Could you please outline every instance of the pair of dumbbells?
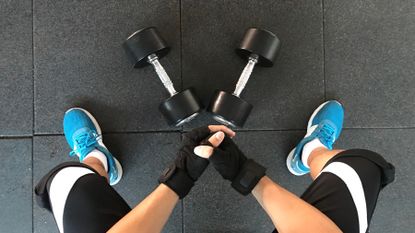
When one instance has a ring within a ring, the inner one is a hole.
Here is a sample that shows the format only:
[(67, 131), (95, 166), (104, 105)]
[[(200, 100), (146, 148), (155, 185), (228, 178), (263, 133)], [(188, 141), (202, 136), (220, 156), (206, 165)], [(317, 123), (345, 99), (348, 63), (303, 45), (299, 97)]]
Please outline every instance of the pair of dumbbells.
[[(155, 27), (149, 27), (137, 31), (128, 37), (123, 46), (129, 59), (133, 64), (135, 68), (140, 68), (150, 64), (153, 66), (160, 79), (171, 96), (159, 105), (159, 109), (167, 121), (169, 125), (178, 126), (190, 121), (200, 113), (203, 108), (199, 99), (192, 88), (179, 92), (175, 90), (171, 81), (158, 59), (163, 57), (169, 52), (169, 48), (166, 43), (162, 38)], [(232, 94), (222, 91), (216, 91), (208, 107), (208, 111), (213, 115), (214, 119), (223, 124), (235, 127), (242, 127), (249, 115), (253, 106), (239, 97), (246, 85), (249, 79), (255, 65), (270, 67), (272, 66), (280, 46), (280, 41), (272, 32), (255, 28), (249, 28), (247, 31), (241, 44), (236, 51), (241, 57), (249, 60), (237, 83), (235, 90)]]

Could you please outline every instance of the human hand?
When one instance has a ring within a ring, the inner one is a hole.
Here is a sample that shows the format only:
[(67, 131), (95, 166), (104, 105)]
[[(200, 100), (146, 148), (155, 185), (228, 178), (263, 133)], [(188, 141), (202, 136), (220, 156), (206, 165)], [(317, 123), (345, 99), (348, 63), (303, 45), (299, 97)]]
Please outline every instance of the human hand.
[(181, 147), (178, 152), (177, 156), (173, 163), (165, 170), (159, 180), (159, 182), (165, 184), (178, 194), (180, 198), (182, 198), (187, 195), (191, 188), (204, 171), (209, 164), (209, 160), (194, 154), (194, 148), (202, 143), (207, 143), (214, 146), (218, 146), (226, 134), (229, 138), (235, 136), (235, 132), (223, 125), (210, 125), (194, 129), (187, 133), (183, 134)]
[(194, 150), (195, 154), (205, 158), (209, 158), (216, 170), (220, 173), (223, 178), (232, 182), (230, 185), (243, 195), (249, 194), (262, 177), (265, 175), (265, 168), (251, 159), (248, 159), (231, 138), (225, 137), (222, 142), (218, 147), (206, 145), (197, 146)]
[(208, 159), (198, 156), (194, 152), (194, 148), (202, 144), (209, 144), (216, 147), (221, 143), (226, 133), (230, 137), (235, 136), (235, 132), (225, 126), (221, 125), (210, 125), (194, 129), (191, 131), (183, 134), (182, 141), (182, 145), (178, 153), (178, 156), (176, 160), (178, 167), (183, 168), (187, 171), (190, 177), (195, 181), (198, 179), (207, 167), (209, 163)]

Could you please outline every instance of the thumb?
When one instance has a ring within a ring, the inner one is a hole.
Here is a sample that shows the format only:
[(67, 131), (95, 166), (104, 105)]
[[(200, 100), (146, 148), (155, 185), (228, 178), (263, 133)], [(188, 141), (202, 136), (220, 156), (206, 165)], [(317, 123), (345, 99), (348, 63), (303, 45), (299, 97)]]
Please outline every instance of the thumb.
[(212, 146), (206, 145), (202, 145), (195, 147), (194, 152), (197, 155), (203, 158), (205, 158), (207, 159), (212, 155), (214, 147), (218, 147), (222, 142), (225, 136), (223, 132), (222, 131), (218, 131), (209, 138), (208, 141), (211, 145)]
[(212, 155), (213, 151), (213, 147), (204, 145), (200, 145), (202, 146), (198, 146), (194, 148), (194, 154), (195, 154), (200, 157), (207, 159)]
[(214, 147), (218, 147), (222, 142), (224, 140), (225, 134), (221, 131), (219, 131), (217, 132), (211, 136), (208, 140), (210, 144)]

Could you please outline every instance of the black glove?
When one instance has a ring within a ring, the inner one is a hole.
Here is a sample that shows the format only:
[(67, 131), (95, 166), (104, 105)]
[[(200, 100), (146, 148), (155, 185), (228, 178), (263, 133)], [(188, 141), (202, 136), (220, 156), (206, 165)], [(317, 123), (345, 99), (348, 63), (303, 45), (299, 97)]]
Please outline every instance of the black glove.
[(239, 192), (244, 195), (248, 195), (256, 185), (259, 181), (265, 174), (266, 169), (262, 166), (251, 159), (248, 159), (233, 141), (233, 140), (226, 136), (223, 141), (218, 148), (215, 148), (213, 153), (209, 159), (212, 163), (216, 170), (221, 174), (223, 178), (232, 181), (231, 186)]
[(187, 133), (183, 134), (181, 147), (178, 152), (177, 156), (173, 163), (167, 168), (165, 170), (159, 179), (159, 183), (162, 183), (170, 187), (173, 191), (177, 193), (180, 199), (184, 198), (190, 191), (194, 184), (208, 166), (209, 160), (200, 157), (194, 154), (193, 150), (197, 146), (206, 138), (210, 135), (210, 131), (208, 127), (204, 125), (204, 127), (197, 128)]

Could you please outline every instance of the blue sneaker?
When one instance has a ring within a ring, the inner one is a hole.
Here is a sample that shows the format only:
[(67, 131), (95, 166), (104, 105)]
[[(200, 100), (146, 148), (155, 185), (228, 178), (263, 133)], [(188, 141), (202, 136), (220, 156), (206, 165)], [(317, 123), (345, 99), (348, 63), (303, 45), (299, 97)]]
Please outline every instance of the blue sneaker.
[(95, 118), (87, 111), (81, 108), (72, 108), (65, 112), (63, 124), (65, 137), (71, 149), (70, 156), (78, 155), (80, 161), (82, 162), (87, 155), (92, 151), (96, 149), (103, 153), (106, 156), (108, 165), (108, 173), (110, 185), (115, 185), (120, 181), (123, 171), (120, 163), (108, 150), (103, 143), (102, 134), (100, 127)]
[(305, 136), (298, 144), (289, 154), (287, 158), (286, 163), (288, 170), (293, 174), (299, 176), (309, 173), (310, 171), (309, 167), (303, 164), (301, 157), (303, 150), (304, 145), (309, 142), (317, 138), (324, 146), (331, 150), (334, 143), (338, 138), (342, 130), (343, 121), (344, 117), (344, 111), (342, 105), (338, 101), (332, 100), (324, 103), (319, 106), (314, 112), (310, 118), (308, 124), (307, 128), (307, 132)]

